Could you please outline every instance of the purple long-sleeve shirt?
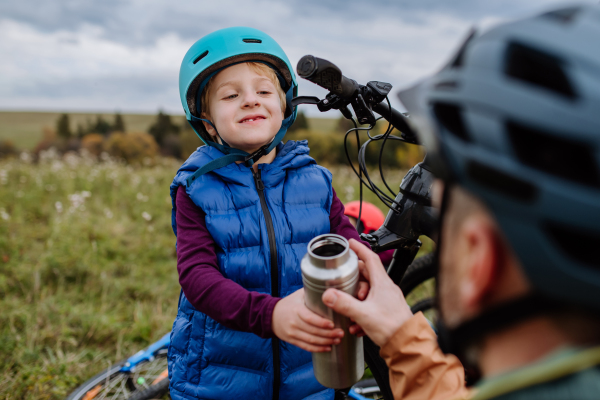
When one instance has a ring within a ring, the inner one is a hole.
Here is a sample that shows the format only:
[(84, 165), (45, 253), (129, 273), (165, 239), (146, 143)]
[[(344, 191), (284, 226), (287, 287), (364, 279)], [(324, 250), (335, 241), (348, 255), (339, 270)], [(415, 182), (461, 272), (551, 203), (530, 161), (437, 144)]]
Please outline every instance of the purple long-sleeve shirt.
[[(176, 203), (177, 247), (177, 266), (180, 284), (186, 297), (194, 307), (229, 328), (253, 333), (264, 338), (273, 337), (272, 324), (272, 316), (275, 305), (280, 299), (267, 294), (250, 291), (221, 274), (217, 262), (216, 245), (205, 224), (205, 214), (202, 209), (195, 205), (186, 192), (182, 185), (177, 190)], [(353, 238), (360, 241), (357, 231), (344, 214), (344, 207), (334, 191), (330, 214), (330, 231), (348, 239)]]

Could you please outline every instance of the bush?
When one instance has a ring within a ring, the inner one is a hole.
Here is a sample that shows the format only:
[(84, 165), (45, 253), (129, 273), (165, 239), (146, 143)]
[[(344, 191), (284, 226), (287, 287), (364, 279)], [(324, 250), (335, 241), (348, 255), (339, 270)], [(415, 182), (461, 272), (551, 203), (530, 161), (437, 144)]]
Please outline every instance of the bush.
[(200, 146), (204, 144), (199, 138), (187, 121), (185, 121), (182, 128), (179, 138), (180, 138), (181, 148), (180, 158), (185, 160)]
[(175, 134), (168, 134), (164, 139), (161, 148), (161, 155), (169, 157), (177, 158), (181, 158), (181, 141), (179, 136)]
[(136, 164), (143, 163), (146, 158), (154, 158), (158, 153), (159, 148), (156, 142), (152, 136), (143, 132), (134, 132), (129, 134), (119, 133), (114, 133), (106, 140), (104, 148), (108, 153), (114, 157), (125, 160), (127, 163)]
[(104, 149), (103, 144), (104, 146), (104, 139), (103, 135), (95, 133), (91, 133), (84, 136), (81, 142), (81, 147), (86, 150), (91, 154), (98, 156), (101, 154)]
[(0, 140), (0, 158), (6, 158), (11, 156), (15, 156), (18, 152), (12, 141), (8, 140)]

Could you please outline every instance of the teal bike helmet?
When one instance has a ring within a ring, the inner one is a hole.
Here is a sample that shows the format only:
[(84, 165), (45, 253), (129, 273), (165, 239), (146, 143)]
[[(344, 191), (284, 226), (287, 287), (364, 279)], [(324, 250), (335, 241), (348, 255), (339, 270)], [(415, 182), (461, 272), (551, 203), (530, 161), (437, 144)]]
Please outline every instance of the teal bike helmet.
[(482, 34), (472, 33), (448, 65), (432, 77), (400, 93), (399, 97), (411, 115), (411, 122), (428, 151), (427, 158), (438, 177), (465, 188), (484, 202), (492, 212), (518, 258), (534, 290), (551, 301), (600, 310), (600, 53), (598, 45), (600, 38), (600, 8), (596, 6), (575, 6), (560, 9), (495, 27)]
[[(292, 98), (296, 97), (298, 87), (294, 71), (286, 55), (279, 45), (270, 36), (256, 29), (245, 27), (233, 27), (219, 30), (205, 36), (193, 44), (185, 55), (181, 65), (179, 77), (179, 89), (181, 101), (188, 121), (200, 139), (206, 144), (214, 147), (223, 152), (224, 156), (207, 164), (190, 177), (192, 181), (198, 176), (237, 161), (244, 161), (250, 166), (263, 155), (270, 153), (283, 138), (287, 130), (296, 119), (296, 109), (292, 107), (291, 102)], [(210, 78), (223, 69), (231, 65), (249, 61), (265, 63), (275, 70), (281, 85), (286, 94), (286, 109), (281, 127), (272, 142), (252, 154), (231, 147), (226, 143), (220, 144), (212, 141), (204, 127), (203, 122), (213, 123), (201, 117), (201, 99), (202, 91)]]

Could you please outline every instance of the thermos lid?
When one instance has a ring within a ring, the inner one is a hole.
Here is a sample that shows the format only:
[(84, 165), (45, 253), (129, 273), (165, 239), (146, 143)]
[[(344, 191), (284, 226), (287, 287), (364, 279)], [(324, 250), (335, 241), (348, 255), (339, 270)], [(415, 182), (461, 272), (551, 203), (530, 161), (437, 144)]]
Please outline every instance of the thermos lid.
[(358, 259), (356, 255), (349, 247), (349, 243), (344, 237), (334, 234), (325, 234), (316, 237), (309, 242), (308, 246), (307, 253), (302, 260), (301, 265), (303, 280), (313, 284), (310, 286), (321, 287), (329, 287), (343, 285), (358, 278)]

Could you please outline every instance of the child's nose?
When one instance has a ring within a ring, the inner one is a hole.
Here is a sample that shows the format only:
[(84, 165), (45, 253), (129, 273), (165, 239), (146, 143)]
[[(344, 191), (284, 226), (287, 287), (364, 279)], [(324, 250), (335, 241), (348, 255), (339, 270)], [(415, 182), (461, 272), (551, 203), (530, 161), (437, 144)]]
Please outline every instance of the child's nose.
[(254, 107), (260, 105), (259, 97), (256, 93), (252, 92), (246, 92), (243, 97), (243, 101), (242, 106), (245, 107)]

